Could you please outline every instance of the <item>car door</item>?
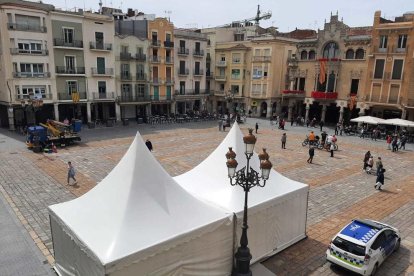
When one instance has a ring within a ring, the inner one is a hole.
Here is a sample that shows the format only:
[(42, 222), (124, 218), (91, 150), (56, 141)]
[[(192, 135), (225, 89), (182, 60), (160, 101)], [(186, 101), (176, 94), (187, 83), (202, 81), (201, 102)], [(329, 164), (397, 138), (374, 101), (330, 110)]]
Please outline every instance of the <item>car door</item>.
[(390, 229), (388, 229), (384, 231), (385, 235), (384, 248), (386, 256), (389, 256), (393, 251), (395, 247), (397, 241), (396, 237), (396, 233), (392, 230)]
[(373, 267), (376, 262), (379, 266), (382, 263), (386, 256), (385, 254), (385, 250), (383, 248), (386, 239), (384, 231), (383, 233), (382, 231), (376, 238), (368, 252), (371, 257), (370, 267), (371, 266)]

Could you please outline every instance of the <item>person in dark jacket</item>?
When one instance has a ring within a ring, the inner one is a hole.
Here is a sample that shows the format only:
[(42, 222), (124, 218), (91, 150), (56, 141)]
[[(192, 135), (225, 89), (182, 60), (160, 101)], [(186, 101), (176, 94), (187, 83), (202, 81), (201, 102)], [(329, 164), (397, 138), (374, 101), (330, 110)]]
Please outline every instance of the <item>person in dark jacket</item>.
[(255, 132), (257, 135), (259, 127), (258, 122), (256, 122), (255, 127)]
[(309, 157), (307, 161), (308, 163), (312, 163), (314, 155), (314, 148), (312, 145), (309, 149)]
[(383, 184), (384, 186), (384, 175), (385, 169), (381, 168), (379, 171), (379, 172), (376, 179), (376, 184), (374, 185), (375, 189), (382, 190), (381, 187)]
[(286, 133), (283, 133), (282, 137), (281, 138), (282, 149), (286, 149), (286, 146), (285, 148), (287, 139)]
[(367, 163), (371, 155), (370, 151), (367, 151), (364, 157), (363, 162), (363, 170), (366, 171)]
[(153, 147), (151, 142), (148, 138), (145, 143), (146, 145), (150, 152), (151, 151), (153, 150)]

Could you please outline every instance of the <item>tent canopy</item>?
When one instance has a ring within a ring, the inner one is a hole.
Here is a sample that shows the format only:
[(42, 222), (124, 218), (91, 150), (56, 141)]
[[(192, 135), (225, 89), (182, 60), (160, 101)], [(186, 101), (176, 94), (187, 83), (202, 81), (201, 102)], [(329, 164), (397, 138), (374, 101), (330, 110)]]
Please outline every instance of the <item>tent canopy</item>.
[(396, 118), (392, 119), (385, 120), (380, 124), (392, 125), (396, 126), (409, 127), (414, 127), (414, 122), (412, 121), (405, 120), (403, 119)]
[[(178, 185), (148, 150), (138, 132), (127, 152), (118, 164), (102, 181), (86, 194), (74, 200), (50, 206), (49, 211), (53, 225), (59, 225), (78, 245), (89, 256), (104, 266), (108, 266), (113, 270), (118, 269), (122, 259), (122, 265), (126, 264), (125, 258), (132, 258), (135, 263), (141, 258), (148, 258), (148, 254), (152, 254), (169, 249), (161, 244), (177, 240), (176, 244), (181, 243), (184, 236), (186, 241), (201, 236), (203, 232), (212, 231), (224, 224), (228, 224), (230, 245), (223, 242), (223, 246), (231, 248), (232, 240), (232, 230), (231, 215), (220, 209), (206, 204), (195, 198)], [(54, 252), (70, 250), (70, 245), (66, 248), (56, 248)], [(87, 275), (102, 275), (91, 272)], [(222, 252), (226, 250), (216, 245)], [(159, 247), (158, 251), (153, 249)], [(220, 256), (220, 252), (215, 255)], [(139, 275), (135, 273), (129, 275)]]
[(349, 120), (352, 122), (364, 123), (378, 125), (376, 124), (381, 124), (386, 120), (383, 120), (383, 119), (371, 116), (363, 116)]

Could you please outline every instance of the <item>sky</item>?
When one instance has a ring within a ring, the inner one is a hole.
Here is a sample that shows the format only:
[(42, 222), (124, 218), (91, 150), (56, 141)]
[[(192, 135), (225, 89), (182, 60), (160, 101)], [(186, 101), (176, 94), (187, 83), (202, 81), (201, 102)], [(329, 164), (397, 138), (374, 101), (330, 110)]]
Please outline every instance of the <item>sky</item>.
[[(299, 28), (323, 29), (324, 20), (329, 21), (331, 11), (334, 15), (338, 11), (339, 19), (343, 18), (344, 23), (352, 27), (372, 25), (375, 10), (382, 10), (382, 16), (389, 19), (407, 12), (414, 12), (414, 0), (298, 0), (255, 0), (240, 0), (236, 1), (224, 0), (200, 0), (196, 1), (180, 0), (102, 0), (104, 6), (122, 8), (125, 13), (128, 7), (149, 14), (154, 14), (158, 17), (169, 17), (176, 27), (183, 28), (204, 28), (218, 26), (245, 19), (255, 17), (258, 3), (262, 12), (272, 11), (272, 18), (260, 21), (262, 27), (276, 26), (282, 33)], [(99, 0), (43, 0), (44, 3), (51, 4), (58, 8), (70, 10), (76, 7), (97, 11)]]

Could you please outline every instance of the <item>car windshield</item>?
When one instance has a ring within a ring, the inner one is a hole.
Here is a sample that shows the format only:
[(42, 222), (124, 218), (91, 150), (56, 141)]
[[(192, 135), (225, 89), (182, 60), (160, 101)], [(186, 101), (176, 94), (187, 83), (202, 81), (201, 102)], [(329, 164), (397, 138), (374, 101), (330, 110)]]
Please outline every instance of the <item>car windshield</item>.
[(354, 254), (354, 255), (363, 256), (365, 255), (365, 247), (360, 245), (355, 244), (349, 241), (343, 239), (339, 237), (336, 237), (333, 242), (334, 245), (339, 248), (347, 252)]

